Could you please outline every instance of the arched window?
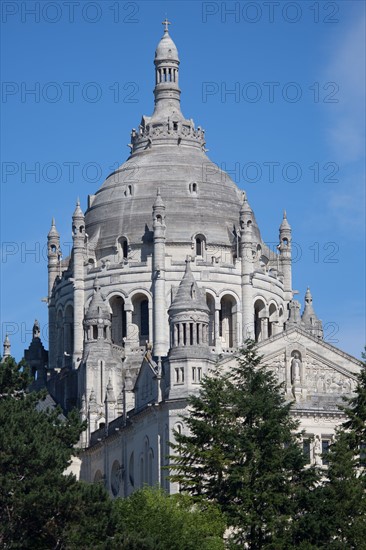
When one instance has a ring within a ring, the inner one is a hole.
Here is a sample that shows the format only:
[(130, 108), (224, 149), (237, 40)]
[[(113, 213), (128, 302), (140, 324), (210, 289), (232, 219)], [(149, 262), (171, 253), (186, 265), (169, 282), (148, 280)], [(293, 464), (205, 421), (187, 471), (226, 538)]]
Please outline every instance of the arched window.
[(148, 479), (147, 477), (148, 483), (151, 487), (152, 486), (153, 480), (153, 459), (154, 457), (152, 449), (150, 448), (148, 455)]
[(189, 190), (192, 195), (197, 195), (198, 190), (198, 186), (196, 182), (194, 182), (189, 184)]
[(140, 487), (142, 488), (144, 484), (145, 480), (144, 475), (144, 459), (142, 455), (141, 454), (140, 461)]
[(141, 327), (141, 338), (148, 338), (149, 336), (149, 319), (148, 300), (146, 299), (141, 301), (140, 305)]
[(205, 257), (206, 245), (206, 239), (205, 235), (201, 234), (196, 234), (192, 236), (191, 247), (192, 245), (192, 251), (194, 251), (197, 258), (201, 259)]
[(113, 463), (111, 470), (111, 477), (110, 481), (111, 489), (113, 496), (115, 497), (119, 494), (122, 478), (122, 470), (120, 464), (117, 459)]
[(101, 470), (98, 469), (95, 474), (94, 477), (94, 483), (99, 483), (103, 482), (103, 476)]
[(202, 256), (203, 254), (203, 245), (202, 241), (200, 237), (196, 237), (196, 255), (198, 256)]
[(148, 299), (145, 294), (138, 294), (133, 297), (132, 301), (133, 307), (133, 314), (132, 319), (133, 323), (138, 331), (138, 336), (136, 333), (136, 338), (138, 338), (141, 346), (145, 345), (146, 341), (149, 341), (149, 334), (150, 330), (149, 323), (149, 304)]
[(110, 299), (110, 305), (112, 312), (112, 319), (111, 334), (112, 342), (122, 347), (124, 342), (123, 340), (126, 336), (126, 318), (125, 303), (122, 297), (118, 296), (115, 296)]
[(262, 339), (262, 319), (264, 316), (265, 310), (265, 306), (264, 302), (260, 299), (257, 299), (254, 305), (254, 323), (255, 341), (259, 343)]
[(215, 343), (215, 301), (213, 297), (209, 294), (206, 294), (206, 302), (208, 306), (209, 310), (209, 315), (208, 336), (208, 344), (212, 347)]
[(221, 305), (219, 318), (220, 322), (219, 331), (220, 336), (223, 347), (230, 348), (235, 347), (236, 343), (236, 335), (235, 331), (236, 323), (236, 302), (234, 298), (230, 295), (226, 295), (221, 298), (220, 306)]
[(118, 238), (117, 242), (117, 246), (118, 262), (122, 262), (124, 260), (128, 259), (128, 241), (126, 237), (123, 236)]
[(268, 333), (268, 337), (270, 337), (274, 335), (275, 334), (274, 329), (274, 323), (278, 323), (278, 313), (277, 308), (275, 304), (271, 303), (269, 307), (269, 314)]
[(130, 456), (129, 463), (129, 480), (132, 487), (134, 487), (135, 482), (134, 469), (134, 452), (132, 452)]
[(63, 315), (61, 310), (59, 310), (57, 316), (57, 322), (56, 326), (57, 332), (57, 365), (58, 369), (63, 367), (64, 353), (64, 334), (63, 319)]

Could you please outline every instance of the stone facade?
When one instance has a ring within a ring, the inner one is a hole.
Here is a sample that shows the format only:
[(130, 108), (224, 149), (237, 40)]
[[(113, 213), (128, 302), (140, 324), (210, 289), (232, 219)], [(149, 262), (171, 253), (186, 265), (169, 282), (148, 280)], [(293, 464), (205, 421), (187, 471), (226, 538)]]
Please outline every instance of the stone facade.
[(206, 155), (204, 130), (182, 115), (180, 104), (178, 52), (165, 23), (165, 32), (155, 52), (155, 108), (151, 117), (143, 116), (138, 129), (132, 129), (129, 157), (88, 200), (88, 207), (84, 215), (78, 201), (72, 219), (73, 249), (70, 257), (62, 259), (59, 236), (53, 219), (48, 237), (48, 298), (50, 333), (47, 386), (51, 395), (67, 411), (76, 406), (88, 423), (88, 432), (84, 434), (80, 474), (84, 480), (103, 481), (112, 495), (127, 495), (144, 483), (159, 483), (172, 493), (178, 489), (167, 480), (169, 442), (174, 440), (173, 430), (184, 430), (181, 415), (186, 413), (186, 396), (199, 390), (201, 378), (216, 361), (229, 370), (238, 349), (247, 337), (255, 338), (266, 362), (277, 374), (306, 434), (304, 444), (311, 460), (317, 461), (342, 417), (337, 407), (342, 395), (351, 395), (360, 366), (359, 361), (324, 342), (321, 322), (314, 312), (310, 290), (306, 291), (304, 312), (300, 316), (300, 303), (293, 299), (291, 250), (292, 232), (285, 212), (279, 228), (278, 251), (271, 250), (263, 241), (253, 212), (246, 196)]

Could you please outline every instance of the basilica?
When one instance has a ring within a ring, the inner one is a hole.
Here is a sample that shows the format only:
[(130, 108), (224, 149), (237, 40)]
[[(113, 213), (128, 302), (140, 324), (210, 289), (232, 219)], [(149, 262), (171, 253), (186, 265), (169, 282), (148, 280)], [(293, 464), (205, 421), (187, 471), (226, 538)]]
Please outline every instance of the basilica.
[(322, 323), (315, 314), (310, 289), (304, 290), (304, 306), (294, 299), (291, 256), (292, 230), (286, 213), (279, 217), (278, 250), (271, 249), (264, 243), (247, 195), (206, 156), (206, 132), (181, 112), (179, 82), (180, 60), (166, 21), (164, 33), (155, 51), (154, 111), (151, 116), (143, 115), (140, 123), (131, 133), (129, 157), (89, 199), (84, 213), (78, 200), (72, 219), (73, 248), (70, 257), (62, 258), (59, 234), (53, 219), (48, 236), (48, 301), (50, 336), (48, 353), (43, 347), (36, 322), (32, 342), (25, 354), (39, 386), (46, 386), (51, 397), (66, 412), (76, 407), (89, 426), (81, 441), (83, 449), (77, 466), (79, 478), (92, 482), (103, 482), (112, 496), (126, 496), (144, 484), (159, 484), (172, 493), (178, 489), (168, 478), (169, 442), (174, 441), (174, 432), (186, 430), (182, 418), (187, 412), (187, 396), (199, 390), (202, 378), (215, 363), (227, 372), (235, 364), (237, 352), (247, 337), (255, 339), (265, 364), (276, 373), (304, 433), (304, 449), (310, 462), (320, 462), (343, 415), (338, 408), (343, 396), (352, 393), (361, 364), (358, 360), (324, 341)]

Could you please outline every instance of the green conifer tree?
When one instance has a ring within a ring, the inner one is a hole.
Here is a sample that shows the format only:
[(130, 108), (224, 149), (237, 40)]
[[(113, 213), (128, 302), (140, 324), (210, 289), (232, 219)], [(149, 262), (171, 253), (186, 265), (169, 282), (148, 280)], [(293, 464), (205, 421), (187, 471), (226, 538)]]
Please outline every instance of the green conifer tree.
[(29, 393), (25, 390), (30, 380), (28, 371), (23, 362), (17, 365), (13, 358), (8, 358), (0, 366), (0, 542), (1, 548), (22, 549), (50, 549), (104, 547), (98, 545), (101, 541), (94, 537), (93, 546), (74, 545), (76, 534), (83, 540), (83, 534), (88, 534), (90, 542), (90, 533), (103, 533), (102, 540), (104, 545), (108, 534), (109, 524), (105, 521), (106, 505), (99, 504), (100, 513), (90, 516), (90, 512), (101, 497), (96, 491), (77, 482), (75, 476), (64, 473), (70, 463), (83, 426), (76, 413), (71, 413), (66, 419), (59, 408), (52, 409), (40, 407), (46, 395), (37, 393)]
[(199, 396), (189, 398), (190, 416), (185, 420), (189, 433), (176, 434), (171, 479), (180, 483), (182, 489), (188, 491), (197, 498), (204, 497), (218, 504), (224, 513), (231, 528), (231, 540), (236, 547), (263, 548), (284, 548), (291, 543), (293, 525), (303, 512), (304, 493), (314, 486), (317, 476), (314, 468), (306, 468), (306, 459), (300, 446), (300, 434), (296, 435), (298, 424), (291, 415), (291, 403), (286, 402), (282, 386), (278, 384), (274, 374), (262, 364), (253, 341), (248, 340), (239, 355), (237, 365), (226, 375), (220, 375), (217, 368), (212, 376), (204, 378)]
[(328, 466), (322, 472), (323, 479), (311, 496), (311, 506), (308, 506), (308, 512), (302, 517), (297, 530), (297, 540), (301, 549), (313, 548), (337, 550), (366, 550), (366, 468), (364, 451), (366, 438), (366, 367), (365, 363), (359, 375), (355, 394), (342, 409), (346, 416), (346, 420), (336, 431), (334, 443), (330, 445), (327, 455)]

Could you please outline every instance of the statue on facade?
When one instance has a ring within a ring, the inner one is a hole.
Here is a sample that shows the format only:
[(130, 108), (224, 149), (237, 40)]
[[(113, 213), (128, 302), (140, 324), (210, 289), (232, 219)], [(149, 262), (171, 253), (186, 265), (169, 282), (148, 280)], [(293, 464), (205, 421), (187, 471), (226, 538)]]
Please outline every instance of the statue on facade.
[(291, 376), (292, 384), (298, 386), (296, 385), (300, 385), (301, 379), (300, 373), (301, 371), (301, 360), (299, 352), (294, 352), (294, 354), (291, 363)]

